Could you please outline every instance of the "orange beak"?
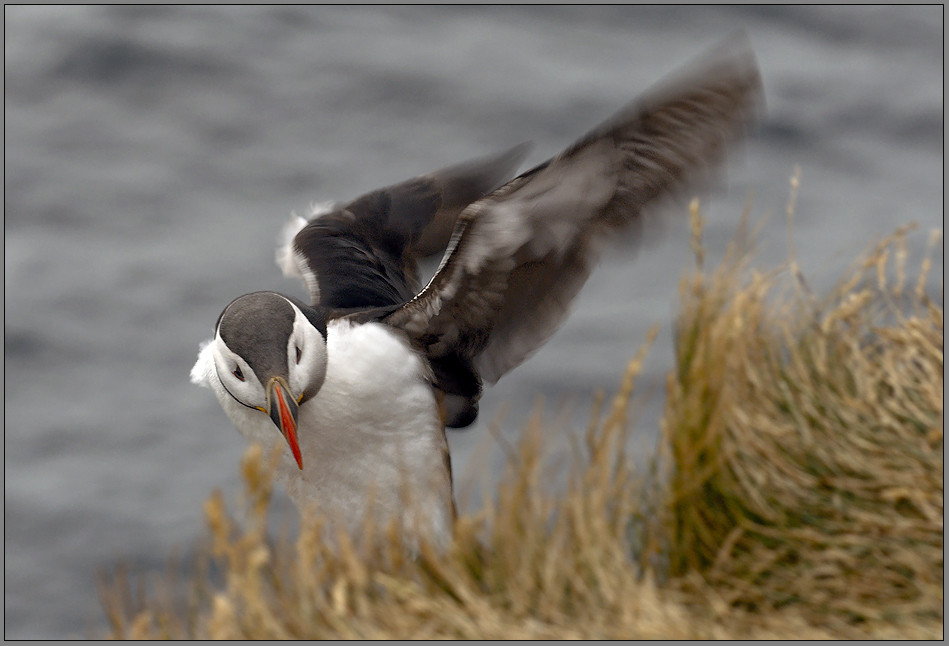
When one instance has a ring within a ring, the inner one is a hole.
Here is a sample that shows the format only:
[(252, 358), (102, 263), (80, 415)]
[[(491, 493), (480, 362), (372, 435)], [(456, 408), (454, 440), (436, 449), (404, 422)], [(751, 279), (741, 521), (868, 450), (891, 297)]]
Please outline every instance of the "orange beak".
[(296, 402), (290, 395), (289, 388), (283, 379), (275, 377), (267, 385), (268, 414), (285, 438), (300, 469), (303, 470), (302, 457), (297, 436), (297, 428), (298, 406)]

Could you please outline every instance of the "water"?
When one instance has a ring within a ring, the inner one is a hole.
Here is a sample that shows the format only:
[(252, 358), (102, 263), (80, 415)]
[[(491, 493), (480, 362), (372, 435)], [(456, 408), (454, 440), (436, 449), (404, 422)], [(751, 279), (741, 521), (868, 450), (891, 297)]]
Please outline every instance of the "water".
[[(761, 133), (730, 168), (724, 188), (706, 197), (709, 253), (720, 257), (749, 192), (754, 192), (754, 212), (775, 214), (763, 233), (762, 265), (781, 260), (787, 243), (783, 212), (792, 167), (801, 165), (802, 185), (794, 230), (798, 256), (812, 285), (824, 290), (866, 244), (911, 220), (922, 224), (912, 249), (923, 249), (927, 231), (943, 224), (942, 7), (731, 8), (592, 7), (451, 8), (5, 7), (5, 637), (56, 638), (83, 636), (104, 626), (93, 586), (96, 569), (124, 558), (140, 573), (160, 570), (172, 549), (187, 550), (202, 533), (201, 504), (215, 486), (234, 496), (243, 441), (229, 425), (210, 392), (190, 385), (187, 372), (223, 305), (240, 293), (268, 287), (302, 295), (273, 265), (274, 236), (288, 214), (324, 199), (341, 199), (454, 162), (533, 139), (532, 164), (554, 153), (665, 74), (741, 27), (747, 30), (759, 58), (769, 106)], [(676, 308), (678, 278), (689, 265), (688, 228), (680, 206), (635, 251), (611, 250), (580, 298), (573, 316), (548, 346), (486, 394), (478, 427), (451, 437), (457, 478), (464, 483), (472, 447), (491, 441), (485, 427), (505, 409), (504, 433), (514, 436), (540, 394), (550, 415), (565, 401), (581, 419), (596, 389), (613, 390), (650, 325), (663, 324), (642, 383), (654, 396), (643, 414), (645, 434), (651, 434), (671, 356), (670, 320)]]

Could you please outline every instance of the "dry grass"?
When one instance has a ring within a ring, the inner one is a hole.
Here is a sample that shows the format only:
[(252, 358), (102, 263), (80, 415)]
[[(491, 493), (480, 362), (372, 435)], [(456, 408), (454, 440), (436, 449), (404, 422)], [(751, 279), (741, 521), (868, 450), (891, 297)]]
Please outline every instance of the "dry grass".
[(393, 534), (367, 527), (365, 534), (379, 538), (354, 544), (342, 535), (332, 551), (317, 520), (306, 520), (294, 538), (270, 539), (266, 527), (271, 490), (267, 455), (251, 447), (242, 466), (246, 489), (237, 522), (217, 492), (206, 503), (211, 553), (193, 565), (189, 582), (163, 579), (147, 590), (134, 591), (128, 573), (117, 569), (99, 587), (113, 638), (736, 638), (941, 637), (943, 616), (943, 401), (942, 306), (924, 292), (926, 260), (915, 286), (906, 286), (905, 230), (881, 242), (827, 300), (810, 296), (792, 259), (783, 271), (753, 272), (740, 238), (722, 264), (709, 274), (702, 268), (700, 216), (692, 210), (699, 269), (684, 279), (676, 345), (677, 364), (670, 375), (659, 462), (649, 474), (636, 473), (628, 449), (631, 430), (625, 417), (648, 343), (629, 365), (623, 385), (608, 407), (599, 402), (586, 432), (578, 433), (567, 477), (550, 466), (550, 431), (538, 417), (528, 425), (495, 497), (476, 514), (459, 518), (451, 550), (407, 558)]
[[(807, 622), (847, 634), (856, 629), (942, 635), (943, 604), (943, 311), (925, 292), (926, 261), (915, 287), (906, 287), (906, 227), (879, 243), (823, 302), (811, 296), (792, 258), (785, 273), (762, 274), (746, 271), (747, 257), (738, 244), (711, 275), (696, 273), (682, 282), (683, 308), (678, 322), (676, 371), (670, 377), (663, 429), (673, 473), (664, 500), (670, 575), (684, 577), (697, 571), (728, 605), (760, 613), (793, 607)], [(781, 277), (793, 284), (775, 303)]]

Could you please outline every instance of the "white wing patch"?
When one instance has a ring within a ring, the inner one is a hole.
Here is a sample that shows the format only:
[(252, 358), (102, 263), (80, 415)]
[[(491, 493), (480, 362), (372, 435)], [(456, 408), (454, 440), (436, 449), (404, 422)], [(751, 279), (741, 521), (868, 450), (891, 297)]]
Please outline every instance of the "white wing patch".
[(286, 277), (304, 277), (300, 272), (293, 248), (293, 241), (295, 237), (307, 224), (307, 220), (293, 213), (292, 213), (289, 220), (282, 228), (278, 237), (278, 244), (275, 257), (276, 263)]
[(312, 204), (310, 208), (310, 220), (304, 218), (292, 213), (288, 221), (282, 228), (278, 236), (278, 244), (275, 255), (276, 264), (281, 270), (284, 276), (300, 278), (304, 283), (314, 302), (319, 302), (319, 288), (316, 274), (311, 269), (307, 263), (305, 257), (294, 248), (293, 242), (297, 234), (306, 227), (309, 221), (333, 211), (337, 203), (330, 201)]

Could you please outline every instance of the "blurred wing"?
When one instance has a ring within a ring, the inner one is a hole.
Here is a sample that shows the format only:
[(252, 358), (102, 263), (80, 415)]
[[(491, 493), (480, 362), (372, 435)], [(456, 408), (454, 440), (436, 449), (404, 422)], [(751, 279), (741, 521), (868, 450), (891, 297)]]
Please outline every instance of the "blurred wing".
[(635, 221), (647, 205), (702, 174), (723, 157), (727, 141), (741, 133), (753, 119), (761, 102), (761, 86), (755, 60), (745, 39), (707, 55), (702, 63), (656, 88), (585, 136), (558, 156), (516, 178), (491, 195), (471, 205), (460, 217), (441, 267), (424, 291), (384, 319), (391, 325), (402, 328), (433, 361), (443, 356), (469, 363), (486, 382), (493, 383), (543, 344), (561, 323), (572, 300), (586, 280), (596, 259), (598, 243), (608, 234)]
[(402, 304), (417, 293), (417, 258), (444, 251), (459, 213), (467, 206), (492, 191), (511, 177), (526, 154), (529, 145), (523, 144), (502, 153), (456, 165), (363, 195), (347, 204), (317, 215), (307, 223), (298, 217), (290, 230), (292, 241), (278, 250), (277, 260), (286, 275), (301, 277), (307, 285), (313, 303), (340, 309)]

